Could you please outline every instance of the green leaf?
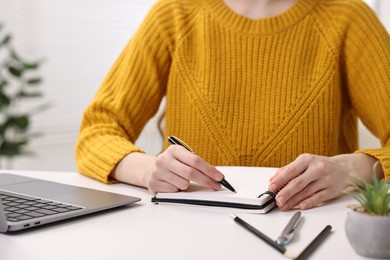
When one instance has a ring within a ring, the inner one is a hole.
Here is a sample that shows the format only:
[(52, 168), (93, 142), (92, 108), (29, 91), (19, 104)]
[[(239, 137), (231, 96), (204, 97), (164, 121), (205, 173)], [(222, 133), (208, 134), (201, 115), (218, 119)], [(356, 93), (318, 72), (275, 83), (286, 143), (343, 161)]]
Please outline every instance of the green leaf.
[(0, 156), (14, 157), (23, 153), (22, 148), (27, 144), (27, 140), (16, 141), (14, 142), (5, 140), (0, 146)]
[(7, 125), (3, 124), (1, 125), (0, 126), (0, 137), (5, 138), (2, 136), (4, 136), (6, 128), (6, 126)]
[(11, 101), (10, 98), (3, 93), (0, 93), (0, 110), (9, 106)]
[(12, 38), (12, 36), (8, 34), (1, 40), (0, 45), (0, 47), (4, 46), (10, 43), (10, 42)]
[(23, 65), (25, 70), (34, 70), (39, 68), (40, 64), (39, 62), (35, 62), (29, 63), (24, 62)]
[(16, 95), (16, 96), (20, 98), (31, 98), (42, 97), (42, 93), (40, 92), (30, 92), (22, 91), (20, 92)]
[(22, 131), (27, 129), (29, 125), (29, 119), (27, 115), (22, 115), (20, 116), (15, 116), (11, 117), (8, 119), (8, 123), (10, 127), (13, 127), (17, 129)]
[(28, 85), (37, 85), (41, 83), (42, 81), (42, 79), (40, 78), (30, 78), (32, 79), (28, 79), (27, 82)]
[(23, 69), (12, 66), (11, 65), (8, 69), (11, 74), (16, 77), (19, 78), (21, 77), (24, 71), (23, 70)]
[(347, 182), (358, 192), (348, 193), (348, 194), (358, 201), (362, 205), (366, 212), (371, 213), (377, 215), (384, 215), (390, 213), (390, 193), (387, 192), (390, 190), (390, 185), (386, 184), (385, 179), (380, 180), (379, 181), (375, 171), (373, 171), (372, 180), (373, 184), (361, 178), (357, 178), (355, 181), (351, 181)]
[(16, 61), (19, 63), (20, 63), (24, 70), (33, 70), (38, 69), (41, 63), (40, 61), (38, 62), (27, 62), (18, 55), (18, 53), (13, 48), (9, 51), (11, 52), (11, 57)]
[(19, 63), (23, 63), (23, 61), (17, 53), (12, 47), (10, 50), (10, 54), (12, 58), (13, 59), (19, 62)]
[(8, 85), (8, 81), (6, 79), (2, 79), (0, 82), (0, 91), (6, 86)]

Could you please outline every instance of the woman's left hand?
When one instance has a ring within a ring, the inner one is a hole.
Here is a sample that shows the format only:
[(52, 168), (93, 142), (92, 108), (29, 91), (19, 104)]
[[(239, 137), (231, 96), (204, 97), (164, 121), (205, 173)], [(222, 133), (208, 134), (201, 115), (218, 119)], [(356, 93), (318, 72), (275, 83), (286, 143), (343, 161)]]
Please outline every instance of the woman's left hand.
[[(348, 178), (358, 175), (366, 179), (371, 179), (372, 165), (375, 163), (376, 159), (368, 155), (360, 153), (354, 154), (347, 154), (330, 157), (321, 156), (309, 154), (303, 154), (297, 157), (295, 161), (279, 169), (275, 175), (270, 180), (269, 187), (270, 191), (275, 192), (281, 188), (276, 197), (276, 201), (279, 208), (284, 211), (297, 207), (302, 210), (311, 208), (319, 204), (335, 198), (341, 195), (344, 189), (349, 186), (347, 182)], [(287, 184), (283, 189), (281, 189), (286, 182)]]

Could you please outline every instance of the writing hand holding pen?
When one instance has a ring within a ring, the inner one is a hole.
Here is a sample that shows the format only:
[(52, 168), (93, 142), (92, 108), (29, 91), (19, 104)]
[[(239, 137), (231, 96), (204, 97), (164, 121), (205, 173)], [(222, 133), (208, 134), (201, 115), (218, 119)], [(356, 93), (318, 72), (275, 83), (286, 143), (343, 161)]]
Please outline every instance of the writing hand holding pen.
[[(187, 150), (194, 154), (195, 154), (194, 150), (187, 144), (185, 142), (174, 136), (170, 136), (169, 135), (168, 140), (170, 143), (175, 145), (179, 145), (183, 147)], [(233, 192), (236, 192), (234, 188), (226, 181), (224, 177), (220, 180), (219, 180), (220, 178), (217, 179), (218, 182), (222, 185), (228, 189)]]
[(120, 160), (118, 164), (114, 167), (109, 177), (110, 179), (147, 188), (151, 194), (173, 192), (177, 192), (182, 190), (186, 190), (190, 187), (190, 183), (193, 182), (205, 187), (215, 190), (221, 190), (221, 182), (225, 177), (216, 167), (209, 164), (199, 156), (189, 151), (184, 147), (180, 145), (170, 145), (167, 149), (157, 156), (150, 155), (142, 152), (133, 152), (128, 154)]
[[(221, 190), (221, 185), (219, 182), (225, 177), (216, 167), (209, 164), (199, 156), (189, 151), (184, 147), (180, 145), (171, 145), (163, 152), (156, 157), (142, 153), (130, 153), (120, 162), (116, 168), (115, 175), (112, 175), (114, 179), (125, 182), (134, 183), (139, 183), (139, 185), (147, 187), (151, 194), (163, 192), (176, 192), (188, 189), (192, 181), (202, 186), (210, 188), (214, 190)], [(133, 169), (137, 169), (137, 171), (142, 173), (135, 176), (136, 179), (130, 182), (126, 179), (132, 176), (127, 172)]]

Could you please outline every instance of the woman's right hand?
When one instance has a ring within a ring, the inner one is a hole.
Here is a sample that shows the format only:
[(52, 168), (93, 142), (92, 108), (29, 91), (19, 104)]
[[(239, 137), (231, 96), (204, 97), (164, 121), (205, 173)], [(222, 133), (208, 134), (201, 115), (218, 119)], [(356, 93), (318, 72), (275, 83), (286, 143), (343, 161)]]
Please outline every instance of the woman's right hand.
[(151, 193), (164, 192), (175, 192), (188, 189), (191, 181), (203, 186), (211, 188), (215, 190), (221, 190), (221, 185), (217, 182), (223, 179), (223, 174), (216, 169), (216, 167), (209, 164), (207, 162), (197, 155), (192, 153), (183, 147), (178, 145), (171, 145), (162, 153), (158, 155), (146, 181), (146, 186)]
[(224, 178), (223, 174), (196, 154), (192, 153), (183, 147), (178, 145), (171, 145), (162, 153), (156, 157), (141, 153), (131, 153), (122, 159), (110, 176), (119, 181), (146, 187), (153, 194), (160, 192), (175, 192), (188, 189), (191, 181), (203, 186), (211, 188), (215, 190), (220, 190), (222, 185), (218, 182)]

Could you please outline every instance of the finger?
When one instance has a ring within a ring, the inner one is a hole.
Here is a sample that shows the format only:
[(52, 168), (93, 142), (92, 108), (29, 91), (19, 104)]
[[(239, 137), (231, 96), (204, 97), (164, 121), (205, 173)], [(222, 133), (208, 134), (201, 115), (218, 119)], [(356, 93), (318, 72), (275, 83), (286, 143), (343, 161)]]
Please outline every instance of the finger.
[(301, 201), (298, 206), (302, 209), (308, 209), (313, 207), (319, 204), (335, 198), (342, 194), (341, 188), (338, 188), (332, 185), (325, 179), (322, 179), (318, 181), (321, 182), (323, 189), (318, 189), (320, 190), (307, 198)]
[(158, 180), (151, 180), (149, 184), (149, 192), (154, 195), (158, 193), (159, 192), (178, 192), (180, 189), (170, 183), (164, 181)]
[(326, 184), (320, 181), (317, 180), (310, 183), (304, 188), (299, 192), (294, 195), (289, 199), (281, 206), (280, 205), (280, 209), (284, 211), (289, 210), (295, 207), (303, 201), (312, 196), (318, 192), (326, 188)]
[(148, 187), (150, 191), (157, 192), (175, 192), (181, 190), (186, 190), (189, 186), (189, 181), (170, 171), (163, 168), (158, 168), (152, 172), (151, 176), (148, 181), (147, 187)]
[(279, 168), (274, 175), (270, 177), (269, 182), (270, 184), (274, 182), (273, 181), (275, 178), (278, 173), (279, 175), (279, 172), (284, 168)]
[[(184, 178), (180, 176), (177, 172), (180, 171), (180, 166), (185, 167), (189, 167), (181, 162), (175, 159), (173, 154), (175, 149), (166, 149), (168, 150), (158, 156), (156, 162), (156, 167), (153, 171), (151, 175), (150, 182), (148, 186), (149, 187), (152, 185), (157, 185), (151, 182), (156, 181), (158, 185), (159, 181), (165, 182), (172, 185), (180, 190), (186, 190), (189, 186), (189, 180)], [(178, 147), (179, 149), (183, 147)]]
[(269, 187), (270, 191), (275, 192), (276, 192), (280, 189), (287, 183), (301, 174), (309, 167), (310, 163), (313, 159), (313, 155), (307, 154), (303, 154), (299, 156), (298, 156), (296, 160), (278, 170), (278, 171), (274, 176), (274, 177), (270, 182)]
[(280, 173), (285, 171), (283, 170), (287, 167), (286, 166), (277, 170), (277, 172), (270, 178), (269, 183), (269, 190), (275, 193), (279, 190), (284, 186), (285, 186), (286, 182), (284, 182), (280, 187), (280, 184), (278, 184), (283, 182), (279, 180), (281, 177), (277, 175), (282, 174)]
[(303, 210), (309, 209), (317, 205), (333, 198), (333, 197), (328, 189), (323, 189), (325, 190), (320, 190), (320, 191), (314, 194), (308, 198), (299, 203), (299, 208)]
[(195, 160), (194, 162), (195, 168), (199, 169), (200, 173), (201, 171), (202, 173), (215, 181), (221, 181), (224, 177), (224, 176), (215, 166), (211, 165), (204, 160), (198, 156), (198, 160)]
[(290, 181), (289, 182), (286, 186), (279, 191), (276, 197), (276, 200), (279, 207), (284, 208), (293, 208), (291, 207), (295, 205), (284, 205), (294, 196), (295, 196), (302, 191), (311, 183), (318, 179), (318, 172), (317, 172), (310, 167), (309, 167), (306, 171), (301, 174)]
[[(285, 203), (289, 200), (294, 196), (301, 192), (310, 184), (318, 180), (321, 185), (321, 189), (329, 186), (329, 181), (324, 181), (324, 177), (327, 176), (328, 171), (324, 162), (317, 160), (313, 160), (308, 168), (302, 174), (295, 178), (290, 181), (287, 186), (280, 191), (277, 195), (276, 198), (278, 205), (284, 208), (292, 208), (293, 205), (286, 206)], [(311, 188), (307, 191), (309, 192)]]
[(187, 154), (185, 155), (181, 153), (179, 154), (175, 154), (176, 158), (186, 164), (197, 170), (207, 177), (212, 179), (215, 181), (221, 181), (224, 177), (224, 176), (216, 167), (211, 165), (204, 160), (202, 158), (195, 154), (190, 153), (190, 155)]
[[(176, 169), (174, 168), (179, 168), (181, 167), (177, 167), (171, 166), (169, 171), (165, 171), (155, 178), (156, 180), (164, 182), (169, 184), (175, 187), (179, 190), (187, 190), (190, 184), (190, 180), (185, 178), (179, 174), (177, 173), (180, 172), (180, 169)], [(185, 166), (183, 167), (187, 167), (189, 166)]]
[[(171, 173), (171, 174), (167, 174), (165, 178), (161, 177), (166, 181), (171, 181), (183, 190), (189, 188), (181, 185), (188, 185), (188, 183), (183, 183), (183, 180), (188, 181), (193, 181), (203, 186), (209, 187), (215, 190), (221, 190), (221, 185), (214, 179), (207, 175), (216, 171), (222, 176), (220, 179), (224, 176), (214, 167), (210, 165), (198, 156), (190, 152), (183, 147), (179, 146), (170, 146), (167, 150), (167, 155), (160, 161), (157, 163), (161, 163), (160, 167), (165, 169)], [(170, 175), (174, 174), (182, 178), (184, 180), (174, 179), (168, 180), (168, 178), (174, 178)], [(204, 173), (201, 169), (206, 169)]]
[(197, 155), (190, 152), (184, 148), (182, 147), (177, 147), (178, 149), (173, 150), (172, 155), (175, 159), (197, 170), (197, 172), (208, 177), (209, 178), (202, 178), (198, 180), (200, 181), (209, 183), (211, 182), (207, 179), (211, 179), (215, 182), (216, 181), (221, 181), (224, 177), (224, 176), (216, 167), (211, 165)]
[(284, 167), (279, 168), (276, 172), (270, 179), (269, 181), (271, 182), (275, 179), (276, 175), (280, 173), (286, 166), (282, 166)]
[(180, 176), (182, 178), (186, 180), (195, 182), (203, 186), (209, 187), (213, 189), (218, 190), (221, 188), (221, 185), (213, 179), (206, 175), (202, 172), (197, 169), (185, 164), (180, 163), (182, 164), (177, 164), (172, 167), (172, 171), (176, 174)]

